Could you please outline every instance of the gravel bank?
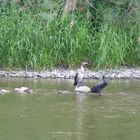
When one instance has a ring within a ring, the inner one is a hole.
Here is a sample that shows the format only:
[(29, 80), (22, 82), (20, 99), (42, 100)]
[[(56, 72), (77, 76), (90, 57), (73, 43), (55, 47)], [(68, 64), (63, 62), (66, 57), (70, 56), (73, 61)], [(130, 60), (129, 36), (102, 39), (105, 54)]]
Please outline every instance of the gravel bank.
[[(16, 70), (4, 71), (1, 70), (0, 73), (0, 77), (9, 77), (13, 78), (17, 77), (22, 78), (45, 78), (43, 79), (50, 78), (57, 78), (70, 79), (74, 78), (74, 76), (76, 72), (76, 70), (72, 70), (58, 69), (53, 69), (55, 70), (38, 71), (25, 71), (21, 70), (17, 71)], [(124, 68), (112, 69), (108, 69), (99, 71), (95, 71), (87, 70), (85, 73), (85, 74), (84, 78), (89, 79), (97, 79), (101, 78), (102, 75), (105, 75), (106, 78), (113, 79), (140, 79), (140, 68), (132, 68), (122, 67)]]

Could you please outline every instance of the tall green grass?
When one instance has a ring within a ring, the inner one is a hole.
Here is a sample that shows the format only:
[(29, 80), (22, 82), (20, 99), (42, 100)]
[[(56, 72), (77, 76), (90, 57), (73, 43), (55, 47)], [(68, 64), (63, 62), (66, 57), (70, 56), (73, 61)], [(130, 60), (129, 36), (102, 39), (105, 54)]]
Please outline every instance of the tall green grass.
[(140, 53), (140, 47), (137, 43), (137, 39), (140, 30), (139, 23), (135, 23), (135, 27), (130, 21), (128, 25), (122, 23), (118, 26), (113, 23), (115, 21), (108, 21), (104, 16), (102, 12), (102, 20), (98, 20), (100, 21), (97, 32), (94, 28), (90, 19), (89, 13), (88, 9), (82, 13), (78, 11), (70, 15), (58, 15), (58, 11), (53, 9), (49, 10), (45, 7), (40, 9), (27, 10), (21, 12), (17, 7), (13, 5), (10, 9), (5, 7), (1, 7), (0, 19), (0, 67), (3, 68), (25, 68), (25, 67), (33, 69), (43, 69), (55, 67), (74, 67), (78, 65), (81, 61), (86, 60), (90, 61), (92, 65), (96, 68), (103, 68), (114, 67), (119, 66), (125, 64), (132, 64), (139, 65)]

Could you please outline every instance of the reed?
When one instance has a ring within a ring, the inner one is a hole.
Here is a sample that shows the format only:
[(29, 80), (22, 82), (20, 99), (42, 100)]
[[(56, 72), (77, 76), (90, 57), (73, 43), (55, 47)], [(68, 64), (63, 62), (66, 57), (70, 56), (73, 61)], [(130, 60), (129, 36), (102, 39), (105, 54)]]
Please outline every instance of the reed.
[[(1, 68), (23, 68), (27, 67), (33, 69), (43, 69), (55, 67), (74, 67), (78, 65), (81, 61), (85, 60), (89, 60), (94, 67), (98, 69), (103, 68), (114, 67), (126, 64), (132, 64), (139, 65), (140, 53), (140, 47), (137, 43), (137, 38), (139, 34), (140, 29), (139, 22), (135, 23), (135, 27), (133, 26), (132, 19), (127, 26), (127, 24), (121, 23), (117, 26), (110, 21), (107, 22), (106, 18), (102, 18), (98, 26), (98, 31), (95, 30), (89, 16), (87, 16), (89, 12), (88, 9), (86, 12), (82, 13), (78, 11), (71, 15), (58, 15), (58, 10), (49, 10), (46, 8), (40, 8), (27, 10), (21, 12), (17, 7), (13, 5), (10, 9), (5, 7), (0, 6), (1, 10), (0, 19), (1, 17), (0, 24), (0, 60)], [(100, 17), (104, 17), (103, 15)]]

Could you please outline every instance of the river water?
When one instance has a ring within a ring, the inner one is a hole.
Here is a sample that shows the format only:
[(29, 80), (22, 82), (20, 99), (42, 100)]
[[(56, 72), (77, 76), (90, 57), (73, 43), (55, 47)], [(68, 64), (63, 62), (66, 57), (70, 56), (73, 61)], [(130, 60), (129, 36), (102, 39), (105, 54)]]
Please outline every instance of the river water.
[[(120, 80), (110, 81), (108, 87), (105, 88), (102, 93), (103, 96), (80, 94), (74, 94), (73, 80), (51, 79), (15, 79), (1, 78), (0, 83), (0, 87), (6, 89), (10, 89), (11, 93), (6, 94), (0, 96), (0, 140), (133, 140), (139, 140), (140, 136), (140, 81), (136, 80)], [(24, 86), (32, 88), (35, 94), (27, 95), (22, 96), (22, 95), (14, 93), (13, 88)], [(70, 91), (68, 95), (62, 96), (55, 94), (59, 90), (66, 90)], [(86, 85), (90, 86), (90, 87), (99, 81), (93, 80), (85, 80)]]

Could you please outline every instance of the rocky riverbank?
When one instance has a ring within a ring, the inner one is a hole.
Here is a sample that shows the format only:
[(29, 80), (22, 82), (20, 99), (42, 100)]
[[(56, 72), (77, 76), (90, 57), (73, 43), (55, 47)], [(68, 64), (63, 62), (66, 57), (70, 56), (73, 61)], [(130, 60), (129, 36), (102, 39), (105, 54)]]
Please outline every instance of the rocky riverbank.
[[(19, 78), (45, 78), (43, 79), (50, 78), (57, 78), (70, 79), (74, 78), (74, 76), (76, 72), (76, 70), (57, 69), (56, 69), (52, 70), (40, 71), (30, 71), (16, 70), (12, 70), (8, 71), (2, 70), (0, 72), (0, 77), (4, 77)], [(114, 69), (109, 69), (97, 71), (86, 70), (84, 78), (87, 79), (97, 79), (101, 78), (102, 75), (105, 75), (106, 78), (111, 79), (140, 79), (140, 68), (136, 68), (120, 67), (122, 68)]]

